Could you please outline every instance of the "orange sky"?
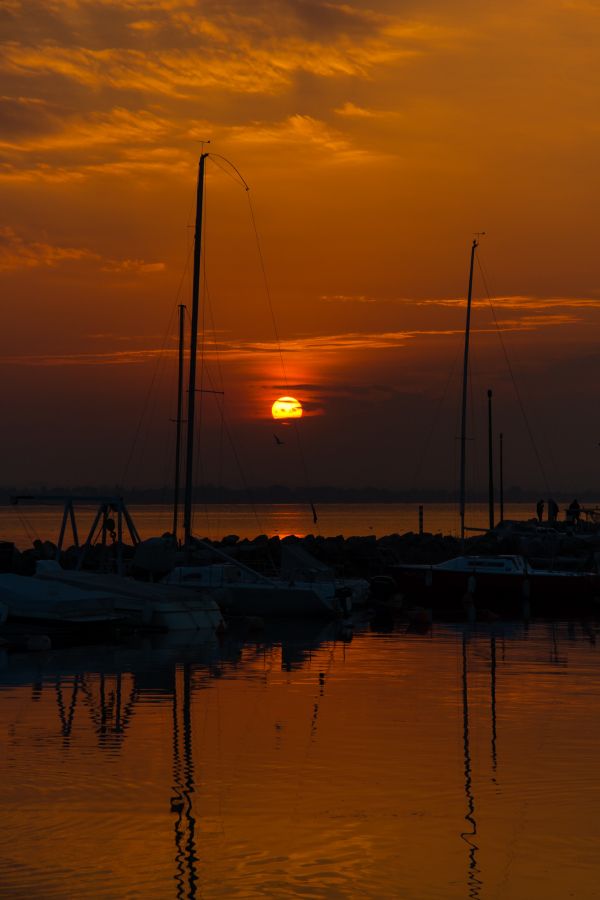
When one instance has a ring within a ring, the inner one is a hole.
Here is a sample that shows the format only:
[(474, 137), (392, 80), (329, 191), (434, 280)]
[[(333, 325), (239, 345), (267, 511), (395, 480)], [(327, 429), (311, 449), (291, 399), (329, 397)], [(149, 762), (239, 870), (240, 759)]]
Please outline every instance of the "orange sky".
[[(282, 370), (246, 194), (215, 162), (208, 161), (205, 310), (212, 335), (206, 378), (225, 389), (225, 414), (234, 444), (251, 483), (303, 483), (300, 460), (273, 443), (269, 411), (275, 397), (292, 392), (306, 406), (300, 435), (312, 483), (453, 489), (456, 485), (457, 379), (471, 233), (485, 229), (481, 257), (509, 358), (551, 490), (599, 486), (595, 383), (600, 296), (597, 257), (600, 3), (595, 0), (536, 0), (475, 3), (466, 0), (363, 4), (285, 0), (263, 4), (166, 0), (3, 0), (0, 109), (0, 276), (3, 288), (3, 482), (161, 484), (168, 478), (175, 385), (175, 306), (189, 300), (189, 254), (199, 140), (236, 164), (248, 183), (285, 363)], [(484, 483), (485, 390), (492, 386), (497, 397), (496, 421), (507, 437), (507, 483), (545, 487), (523, 420), (477, 269), (473, 348), (474, 484)], [(219, 439), (214, 398), (207, 398), (206, 479), (216, 482)], [(240, 478), (231, 458), (224, 461), (223, 479), (233, 485)]]

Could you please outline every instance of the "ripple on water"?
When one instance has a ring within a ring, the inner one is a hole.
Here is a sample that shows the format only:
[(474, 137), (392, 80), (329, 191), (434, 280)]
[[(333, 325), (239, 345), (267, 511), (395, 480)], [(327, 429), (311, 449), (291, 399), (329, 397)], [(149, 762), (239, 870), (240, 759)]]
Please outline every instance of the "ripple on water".
[(48, 660), (8, 659), (0, 678), (0, 716), (6, 739), (0, 760), (0, 876), (6, 896), (43, 898), (212, 897), (245, 898), (401, 898), (528, 897), (594, 897), (600, 878), (600, 865), (595, 853), (600, 794), (596, 773), (600, 749), (598, 652), (586, 628), (564, 623), (463, 628), (437, 626), (427, 634), (357, 630), (351, 642), (339, 640), (331, 629), (274, 630), (257, 642), (225, 641), (220, 659), (191, 649), (126, 648), (51, 655)]

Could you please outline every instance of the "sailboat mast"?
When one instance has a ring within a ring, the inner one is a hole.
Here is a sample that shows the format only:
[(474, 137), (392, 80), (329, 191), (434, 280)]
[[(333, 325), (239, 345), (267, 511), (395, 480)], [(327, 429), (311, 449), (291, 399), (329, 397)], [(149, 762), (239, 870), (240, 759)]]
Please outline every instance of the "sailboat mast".
[(499, 446), (500, 450), (499, 455), (500, 484), (500, 522), (504, 521), (504, 479), (503, 456), (503, 433), (500, 433), (499, 438)]
[(202, 223), (205, 160), (209, 153), (202, 153), (200, 157), (197, 187), (194, 252), (190, 349), (188, 393), (187, 432), (184, 506), (184, 545), (189, 552), (191, 544), (194, 436), (196, 388), (197, 337), (198, 327)]
[(177, 544), (178, 520), (178, 515), (180, 483), (181, 442), (182, 420), (183, 382), (184, 348), (184, 329), (185, 305), (179, 304), (179, 332), (178, 355), (178, 381), (177, 404), (176, 433), (175, 462), (174, 492), (173, 511), (173, 536), (175, 544)]
[(489, 528), (491, 531), (494, 527), (494, 498), (493, 455), (493, 441), (492, 418), (492, 390), (489, 388), (487, 393), (488, 399), (488, 498), (489, 520)]
[(465, 531), (465, 506), (466, 484), (466, 445), (467, 411), (468, 373), (470, 327), (472, 292), (475, 253), (479, 242), (474, 238), (471, 250), (467, 305), (467, 311), (465, 333), (462, 394), (461, 440), (460, 473), (460, 507), (461, 539), (464, 543)]

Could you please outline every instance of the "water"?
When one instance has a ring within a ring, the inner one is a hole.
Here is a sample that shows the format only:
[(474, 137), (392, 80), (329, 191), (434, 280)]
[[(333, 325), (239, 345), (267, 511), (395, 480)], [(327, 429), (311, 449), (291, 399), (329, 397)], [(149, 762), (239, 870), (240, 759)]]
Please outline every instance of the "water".
[(597, 774), (600, 745), (600, 688), (597, 626), (578, 623), (518, 624), (464, 630), (436, 625), (427, 635), (358, 625), (352, 635), (336, 626), (270, 626), (260, 639), (227, 637), (223, 644), (152, 643), (5, 657), (0, 672), (0, 719), (4, 737), (0, 759), (0, 894), (12, 898), (302, 898), (496, 898), (557, 900), (600, 897), (600, 860), (597, 849), (600, 796)]
[[(318, 504), (318, 522), (314, 524), (310, 507), (298, 504), (246, 505), (211, 505), (195, 510), (194, 533), (217, 540), (229, 534), (252, 538), (262, 533), (283, 536), (290, 534), (301, 536), (311, 533), (326, 536), (374, 535), (378, 536), (419, 530), (418, 504), (411, 503), (363, 504)], [(22, 549), (30, 546), (34, 538), (57, 541), (62, 514), (61, 507), (24, 505), (15, 507), (0, 507), (0, 538), (13, 541)], [(159, 535), (172, 529), (172, 510), (168, 504), (155, 505), (131, 505), (130, 510), (142, 538)], [(424, 505), (424, 527), (426, 531), (458, 534), (460, 526), (457, 505), (450, 502)], [(468, 506), (467, 526), (485, 529), (488, 524), (488, 505), (481, 503)], [(536, 513), (531, 504), (514, 503), (505, 505), (505, 519), (529, 519)], [(88, 506), (78, 510), (79, 531), (84, 535), (91, 526), (96, 509)], [(67, 531), (67, 545), (72, 542), (71, 534)]]

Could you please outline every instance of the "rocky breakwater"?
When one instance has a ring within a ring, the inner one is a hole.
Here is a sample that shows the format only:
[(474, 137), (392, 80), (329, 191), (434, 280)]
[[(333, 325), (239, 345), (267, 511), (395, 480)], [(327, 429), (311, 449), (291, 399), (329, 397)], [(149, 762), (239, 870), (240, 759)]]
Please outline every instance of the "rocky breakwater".
[[(283, 538), (260, 535), (253, 539), (241, 539), (235, 535), (230, 535), (219, 541), (205, 541), (194, 555), (202, 562), (210, 562), (210, 547), (230, 558), (266, 575), (278, 573), (281, 569), (286, 547), (299, 547), (322, 566), (326, 566), (334, 572), (336, 576), (352, 578), (370, 578), (383, 572), (390, 565), (401, 562), (428, 563), (442, 562), (460, 553), (460, 543), (456, 538), (439, 534), (417, 534), (410, 532), (402, 535), (394, 534), (378, 538), (374, 536), (341, 536), (327, 537), (309, 534), (303, 537), (289, 536)], [(471, 539), (481, 545), (482, 539)], [(489, 552), (482, 548), (476, 552)]]
[[(594, 570), (600, 561), (600, 534), (582, 534), (556, 531), (534, 532), (522, 527), (527, 523), (518, 523), (518, 527), (503, 527), (467, 539), (463, 548), (459, 539), (449, 535), (410, 532), (379, 537), (372, 535), (327, 537), (311, 534), (304, 536), (270, 537), (263, 534), (251, 539), (229, 535), (220, 540), (203, 539), (195, 543), (192, 562), (198, 564), (217, 562), (226, 556), (266, 575), (277, 575), (281, 570), (287, 547), (299, 547), (322, 566), (326, 566), (340, 577), (370, 579), (385, 572), (390, 565), (405, 563), (433, 565), (463, 554), (474, 555), (517, 554), (524, 556), (534, 565)], [(122, 555), (127, 573), (158, 580), (175, 566), (187, 562), (183, 553), (174, 546), (170, 535), (142, 542), (138, 547), (123, 546)], [(56, 546), (50, 541), (35, 541), (34, 546), (20, 553), (11, 545), (4, 559), (4, 570), (31, 574), (38, 559), (56, 559)], [(96, 546), (89, 548), (84, 563), (84, 569), (95, 571), (114, 571), (116, 563), (116, 545), (106, 547)], [(60, 555), (61, 566), (68, 569), (75, 568), (79, 551), (71, 546)]]

